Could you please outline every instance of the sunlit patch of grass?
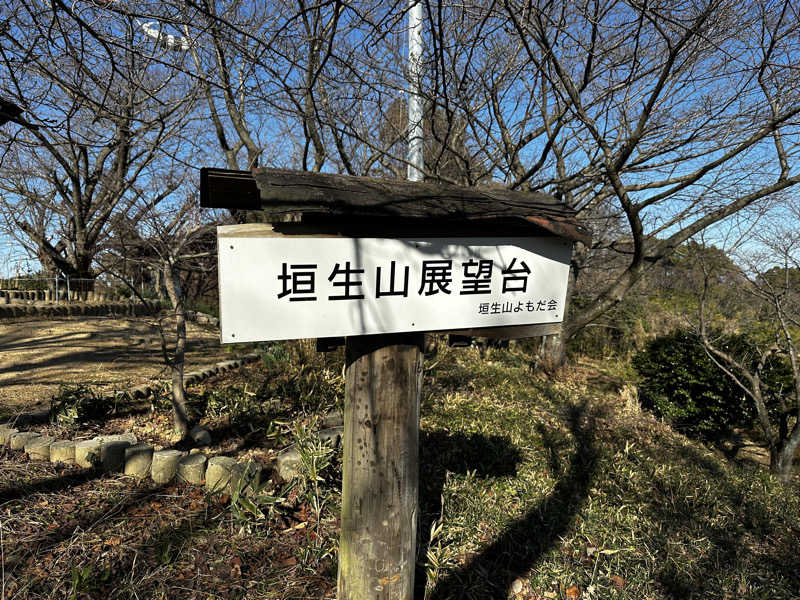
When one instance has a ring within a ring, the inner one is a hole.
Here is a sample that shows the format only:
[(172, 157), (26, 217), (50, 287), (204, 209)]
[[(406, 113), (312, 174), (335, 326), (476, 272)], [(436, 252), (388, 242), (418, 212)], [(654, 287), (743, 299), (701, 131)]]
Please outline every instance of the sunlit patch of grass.
[[(528, 370), (525, 356), (515, 351), (491, 351), (483, 361), (475, 349), (440, 351), (428, 376), (422, 423), (424, 431), (448, 431), (454, 440), (469, 433), (506, 440), (505, 454), (516, 457), (513, 474), (497, 469), (489, 455), (457, 470), (448, 470), (431, 486), (421, 481), (423, 494), (436, 499), (423, 504), (425, 518), (436, 525), (432, 541), (430, 525), (420, 533), (432, 550), (420, 554), (429, 574), (428, 596), (434, 598), (506, 598), (515, 579), (522, 597), (562, 598), (579, 592), (581, 598), (762, 598), (797, 598), (800, 587), (800, 562), (793, 551), (800, 528), (800, 505), (796, 488), (786, 488), (765, 472), (734, 466), (702, 446), (676, 434), (644, 413), (627, 410), (617, 391), (625, 386), (626, 366), (614, 365), (602, 372), (585, 365), (582, 375), (549, 382)], [(422, 472), (436, 472), (437, 452), (425, 452), (423, 436), (423, 458), (434, 462)]]

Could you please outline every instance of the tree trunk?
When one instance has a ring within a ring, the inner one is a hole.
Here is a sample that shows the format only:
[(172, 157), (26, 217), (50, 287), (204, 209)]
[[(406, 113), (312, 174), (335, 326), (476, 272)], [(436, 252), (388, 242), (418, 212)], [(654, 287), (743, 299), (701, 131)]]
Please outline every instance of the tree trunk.
[(794, 457), (800, 444), (800, 437), (796, 436), (792, 436), (787, 440), (770, 449), (770, 468), (771, 472), (784, 482), (790, 481), (793, 470)]
[(561, 333), (544, 337), (542, 343), (540, 351), (539, 364), (546, 370), (550, 370), (564, 365), (566, 361), (566, 349), (567, 343), (571, 336), (574, 332), (570, 329), (568, 320), (570, 311), (570, 301), (575, 284), (575, 268), (571, 266), (568, 281), (565, 302), (564, 319), (562, 323), (562, 329)]
[(543, 337), (540, 353), (540, 359), (538, 363), (547, 371), (563, 365), (566, 361), (566, 346), (568, 339), (563, 330), (562, 333)]
[(175, 312), (176, 322), (176, 342), (175, 351), (170, 365), (172, 373), (172, 401), (174, 417), (174, 428), (180, 434), (182, 439), (188, 435), (189, 427), (186, 405), (184, 385), (183, 381), (186, 338), (186, 320), (184, 299), (176, 273), (170, 264), (166, 264), (163, 269), (164, 281), (169, 297)]
[(338, 599), (345, 600), (382, 599), (387, 600), (413, 600), (416, 534), (418, 506), (418, 441), (419, 401), (422, 373), (422, 347), (425, 337), (420, 334), (396, 334), (347, 338), (347, 356), (342, 504), (338, 583)]

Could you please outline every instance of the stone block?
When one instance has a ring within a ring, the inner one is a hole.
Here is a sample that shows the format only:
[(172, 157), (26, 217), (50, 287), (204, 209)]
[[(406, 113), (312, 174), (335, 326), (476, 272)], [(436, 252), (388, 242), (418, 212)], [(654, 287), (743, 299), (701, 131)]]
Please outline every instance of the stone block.
[(75, 463), (84, 468), (93, 468), (99, 465), (101, 460), (101, 441), (96, 439), (84, 440), (75, 442)]
[(236, 460), (230, 457), (217, 456), (209, 459), (206, 471), (206, 490), (211, 493), (217, 493), (230, 492), (230, 486), (232, 475), (232, 471), (236, 470)]
[(9, 427), (0, 427), (0, 446), (8, 446), (12, 435), (18, 433), (18, 429), (13, 428)]
[(153, 455), (154, 451), (152, 447), (146, 444), (139, 444), (125, 448), (125, 461), (124, 474), (141, 479), (147, 477), (150, 473)]
[(123, 472), (125, 464), (125, 450), (133, 444), (126, 440), (111, 440), (102, 442), (100, 448), (100, 461), (103, 472)]
[(132, 446), (137, 444), (137, 440), (136, 436), (132, 433), (124, 433), (120, 434), (112, 434), (97, 436), (94, 438), (102, 443), (115, 442), (126, 442)]
[(47, 436), (41, 436), (30, 439), (26, 442), (24, 448), (30, 459), (35, 460), (39, 460), (50, 461), (50, 446), (55, 441), (53, 437)]
[(162, 450), (153, 453), (151, 472), (151, 477), (156, 484), (165, 484), (172, 480), (177, 473), (179, 461), (186, 455), (178, 450)]
[(54, 441), (50, 447), (50, 463), (56, 463), (73, 464), (75, 461), (75, 442), (68, 440)]
[(194, 485), (198, 485), (202, 484), (205, 477), (206, 465), (206, 457), (202, 454), (191, 454), (181, 458), (178, 464), (177, 471), (177, 477), (181, 480)]
[(287, 481), (299, 476), (301, 467), (301, 461), (300, 454), (297, 448), (293, 445), (281, 452), (278, 456), (276, 462), (276, 468), (280, 477)]
[(40, 434), (35, 432), (23, 431), (11, 435), (10, 440), (9, 446), (11, 450), (23, 450), (25, 445), (29, 440), (40, 436)]

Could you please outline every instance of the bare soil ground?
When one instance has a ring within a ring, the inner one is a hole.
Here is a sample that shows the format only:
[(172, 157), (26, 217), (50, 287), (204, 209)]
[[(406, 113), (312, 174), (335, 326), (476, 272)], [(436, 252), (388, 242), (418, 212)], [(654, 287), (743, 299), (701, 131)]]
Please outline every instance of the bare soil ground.
[[(46, 407), (50, 397), (63, 384), (86, 384), (101, 392), (110, 392), (168, 377), (161, 350), (161, 339), (154, 321), (142, 318), (81, 317), (10, 322), (0, 322), (0, 409), (19, 410)], [(187, 323), (186, 371), (213, 364), (230, 356), (220, 344), (218, 331), (214, 328)], [(168, 322), (164, 330), (171, 329)]]

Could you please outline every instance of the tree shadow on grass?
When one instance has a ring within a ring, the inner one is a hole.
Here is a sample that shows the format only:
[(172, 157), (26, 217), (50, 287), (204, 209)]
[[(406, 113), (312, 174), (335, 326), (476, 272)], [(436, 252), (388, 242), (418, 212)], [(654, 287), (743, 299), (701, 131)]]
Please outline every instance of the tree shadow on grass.
[[(448, 475), (452, 473), (464, 475), (470, 472), (481, 478), (515, 476), (522, 457), (518, 449), (506, 437), (494, 435), (452, 433), (445, 430), (420, 431), (420, 488), (419, 499), (420, 517), (418, 525), (419, 549), (423, 557), (426, 549), (424, 543), (434, 521), (441, 517), (442, 495)], [(418, 561), (415, 576), (415, 597), (423, 598), (426, 581), (425, 566)]]
[[(759, 493), (749, 493), (745, 484), (732, 480), (731, 472), (721, 467), (720, 462), (694, 446), (672, 444), (665, 441), (658, 448), (676, 459), (673, 471), (662, 472), (655, 470), (649, 473), (650, 481), (644, 487), (648, 496), (639, 501), (646, 511), (647, 518), (659, 523), (649, 543), (663, 556), (653, 576), (666, 597), (678, 599), (749, 596), (753, 585), (762, 586), (764, 593), (780, 580), (782, 589), (800, 589), (800, 557), (796, 550), (796, 539), (791, 536), (792, 516), (778, 512), (766, 504)], [(676, 556), (670, 549), (689, 539), (705, 540), (702, 551), (689, 549), (690, 553)], [(723, 589), (723, 583), (737, 573), (741, 574), (737, 589)], [(773, 584), (767, 585), (753, 581), (752, 576), (756, 573)], [(659, 457), (652, 454), (651, 459), (656, 465)], [(786, 493), (793, 493), (787, 486)]]
[[(595, 476), (598, 461), (594, 436), (596, 415), (589, 412), (585, 404), (571, 407), (568, 416), (568, 424), (575, 441), (576, 448), (563, 475), (556, 484), (551, 494), (528, 510), (523, 517), (518, 519), (495, 541), (485, 548), (465, 565), (453, 571), (437, 582), (429, 597), (435, 600), (472, 597), (507, 599), (509, 584), (516, 578), (524, 575), (567, 531), (574, 516), (587, 496)], [(544, 441), (551, 449), (551, 467), (559, 467), (554, 438), (544, 434)], [(421, 588), (424, 584), (424, 575), (417, 589), (417, 597), (422, 598)]]

